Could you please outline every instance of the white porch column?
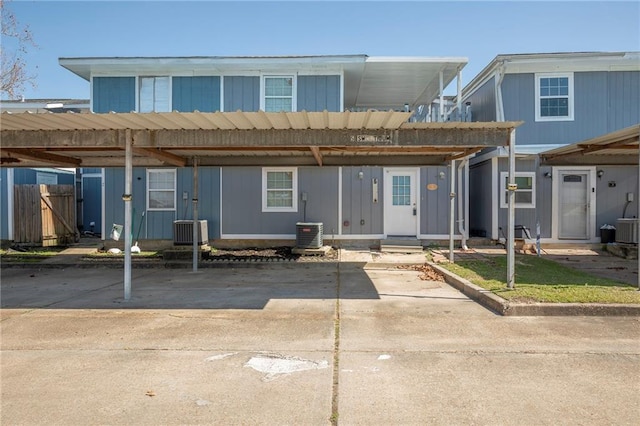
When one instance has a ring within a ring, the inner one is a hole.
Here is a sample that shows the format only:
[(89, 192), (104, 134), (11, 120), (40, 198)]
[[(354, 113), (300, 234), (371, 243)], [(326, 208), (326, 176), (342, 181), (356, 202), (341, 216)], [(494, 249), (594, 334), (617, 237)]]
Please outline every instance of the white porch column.
[(456, 177), (455, 160), (451, 160), (450, 171), (450, 201), (449, 238), (449, 261), (454, 264), (454, 243), (455, 221), (455, 201), (456, 195), (455, 191), (456, 185)]

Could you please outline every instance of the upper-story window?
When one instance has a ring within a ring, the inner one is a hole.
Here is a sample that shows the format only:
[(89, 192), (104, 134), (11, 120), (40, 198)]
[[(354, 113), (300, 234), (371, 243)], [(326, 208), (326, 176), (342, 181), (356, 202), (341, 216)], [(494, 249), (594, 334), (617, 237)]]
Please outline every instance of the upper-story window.
[(294, 91), (295, 80), (294, 76), (263, 76), (263, 95), (261, 101), (261, 109), (267, 112), (290, 112), (295, 111), (295, 89)]
[(170, 97), (170, 77), (139, 77), (139, 112), (171, 112)]
[(536, 74), (535, 78), (536, 88), (536, 121), (570, 121), (574, 119), (573, 94), (573, 74)]

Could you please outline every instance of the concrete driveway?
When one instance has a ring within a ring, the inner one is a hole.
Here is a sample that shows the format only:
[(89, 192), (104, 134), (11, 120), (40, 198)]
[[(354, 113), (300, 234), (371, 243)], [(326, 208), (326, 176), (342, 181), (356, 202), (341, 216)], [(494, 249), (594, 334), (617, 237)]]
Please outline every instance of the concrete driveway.
[(142, 424), (322, 425), (451, 424), (637, 424), (640, 413), (640, 317), (501, 317), (483, 308), (443, 282), (419, 280), (417, 272), (384, 266), (363, 269), (363, 264), (347, 262), (206, 269), (198, 273), (164, 269), (133, 269), (133, 299), (124, 302), (121, 269), (2, 269), (1, 424)]

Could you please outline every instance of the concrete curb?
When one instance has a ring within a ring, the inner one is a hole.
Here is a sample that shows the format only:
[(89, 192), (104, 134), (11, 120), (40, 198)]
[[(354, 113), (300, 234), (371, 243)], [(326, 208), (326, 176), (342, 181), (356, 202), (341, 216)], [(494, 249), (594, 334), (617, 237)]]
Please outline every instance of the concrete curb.
[(542, 303), (530, 304), (510, 302), (483, 288), (476, 285), (431, 262), (426, 263), (444, 275), (447, 283), (460, 291), (476, 302), (497, 313), (504, 316), (640, 316), (640, 305), (618, 304), (607, 304), (587, 303), (583, 304), (573, 303)]

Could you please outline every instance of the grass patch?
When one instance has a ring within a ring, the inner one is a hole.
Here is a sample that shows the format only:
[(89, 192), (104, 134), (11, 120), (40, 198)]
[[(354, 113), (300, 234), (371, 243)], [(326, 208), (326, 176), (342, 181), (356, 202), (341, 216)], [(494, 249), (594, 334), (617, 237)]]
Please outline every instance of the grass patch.
[(512, 291), (506, 288), (506, 256), (487, 256), (485, 261), (458, 261), (454, 264), (441, 264), (441, 266), (481, 287), (491, 291), (504, 299), (516, 302), (581, 303), (611, 303), (640, 304), (640, 293), (636, 287), (616, 281), (599, 277), (580, 271), (566, 267), (553, 261), (535, 256), (521, 255), (515, 255), (515, 287)]
[[(96, 251), (95, 253), (91, 253), (84, 256), (84, 258), (89, 259), (102, 259), (119, 258), (123, 258), (125, 254), (123, 250), (121, 253), (111, 253), (107, 251)], [(163, 254), (159, 251), (142, 251), (139, 253), (132, 252), (132, 257), (155, 258), (161, 258)]]
[(10, 248), (8, 249), (0, 249), (0, 261), (8, 261), (29, 263), (31, 262), (35, 263), (56, 255), (64, 249), (64, 247), (33, 247), (29, 248), (19, 249), (18, 250)]

